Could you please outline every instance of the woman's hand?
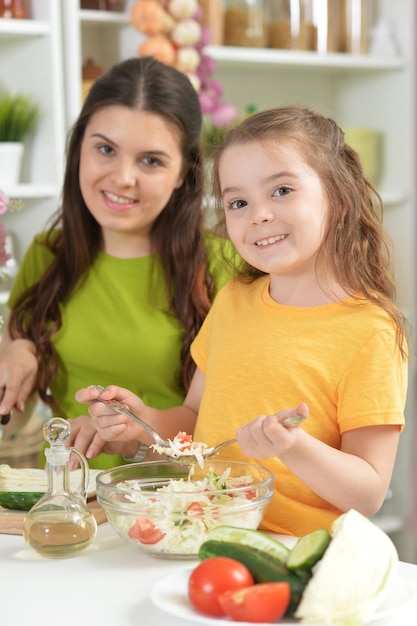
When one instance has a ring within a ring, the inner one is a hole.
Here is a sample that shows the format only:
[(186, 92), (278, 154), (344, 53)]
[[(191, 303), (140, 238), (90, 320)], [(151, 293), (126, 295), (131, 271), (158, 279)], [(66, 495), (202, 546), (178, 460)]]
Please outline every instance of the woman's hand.
[[(81, 415), (76, 418), (71, 419), (70, 423), (71, 427), (71, 432), (69, 437), (65, 443), (66, 447), (73, 447), (77, 449), (89, 459), (96, 457), (103, 449), (106, 442), (100, 437), (96, 429), (90, 416)], [(70, 470), (75, 469), (79, 464), (76, 456), (72, 455), (70, 458)]]
[(167, 409), (156, 409), (145, 405), (141, 399), (132, 392), (124, 388), (112, 385), (107, 387), (102, 393), (95, 387), (84, 388), (77, 391), (75, 395), (76, 400), (82, 404), (89, 404), (89, 412), (99, 437), (106, 442), (102, 451), (109, 453), (121, 454), (130, 459), (137, 451), (139, 442), (150, 446), (154, 443), (153, 436), (139, 424), (128, 417), (120, 414), (112, 409), (111, 405), (98, 401), (98, 397), (107, 401), (116, 400), (122, 403), (149, 425), (164, 438), (174, 438), (179, 431), (193, 433), (197, 414), (193, 407), (197, 402), (194, 396), (199, 396), (197, 391), (203, 382), (198, 382), (199, 376), (196, 372), (184, 405)]
[(0, 415), (7, 415), (14, 408), (21, 412), (24, 411), (26, 401), (36, 386), (36, 380), (38, 372), (38, 364), (36, 354), (36, 349), (34, 343), (25, 339), (20, 339), (10, 340), (6, 330), (0, 348), (0, 389), (4, 390), (3, 395), (0, 401)]
[(99, 397), (105, 400), (118, 400), (147, 422), (147, 409), (141, 399), (132, 392), (126, 389), (112, 385), (107, 387), (101, 394), (96, 388), (84, 388), (77, 391), (75, 397), (77, 401), (83, 404), (89, 404), (89, 411), (92, 423), (99, 437), (106, 442), (116, 442), (143, 441), (150, 444), (154, 442), (149, 434), (138, 424), (129, 418), (114, 411), (110, 405), (97, 401)]
[(281, 455), (293, 446), (296, 441), (299, 428), (297, 425), (293, 426), (284, 426), (282, 423), (284, 419), (294, 415), (309, 415), (309, 409), (305, 403), (301, 403), (295, 409), (286, 409), (269, 416), (260, 416), (254, 420), (240, 427), (237, 432), (237, 440), (243, 452), (248, 456), (261, 460)]
[[(120, 454), (128, 456), (133, 456), (137, 448), (137, 443), (128, 444), (120, 442), (108, 442), (102, 439), (94, 425), (92, 418), (89, 416), (81, 415), (76, 418), (71, 419), (71, 432), (70, 436), (66, 442), (66, 447), (74, 447), (84, 454), (87, 459), (94, 459), (99, 453), (116, 454)], [(74, 454), (70, 458), (70, 470), (75, 469), (79, 463), (78, 459)]]

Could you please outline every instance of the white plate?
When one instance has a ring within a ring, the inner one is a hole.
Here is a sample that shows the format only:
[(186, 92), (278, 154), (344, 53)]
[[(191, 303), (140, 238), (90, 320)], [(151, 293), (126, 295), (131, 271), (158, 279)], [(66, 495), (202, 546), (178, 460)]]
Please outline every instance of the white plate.
[[(156, 606), (167, 613), (184, 619), (211, 625), (230, 624), (231, 620), (227, 619), (206, 617), (194, 610), (188, 599), (187, 590), (189, 577), (192, 569), (186, 569), (161, 579), (151, 590), (151, 599)], [(403, 577), (397, 576), (394, 580), (389, 595), (379, 608), (372, 621), (390, 616), (412, 599), (415, 592), (411, 585)], [(280, 626), (292, 626), (300, 621), (286, 618), (287, 621), (278, 622)], [(254, 626), (246, 622), (239, 622), (239, 626)], [(266, 624), (258, 624), (258, 626), (271, 626)]]

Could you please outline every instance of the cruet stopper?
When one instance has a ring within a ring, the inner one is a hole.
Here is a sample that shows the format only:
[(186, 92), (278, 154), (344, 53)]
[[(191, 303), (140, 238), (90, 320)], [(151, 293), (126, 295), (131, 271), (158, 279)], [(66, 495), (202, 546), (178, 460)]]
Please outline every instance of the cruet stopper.
[[(88, 487), (88, 464), (83, 454), (75, 448), (65, 448), (65, 442), (72, 431), (68, 421), (58, 416), (47, 421), (43, 428), (44, 439), (51, 445), (45, 451), (47, 462), (48, 486), (47, 492), (28, 512), (23, 523), (23, 535), (26, 542), (37, 552), (44, 557), (57, 558), (64, 558), (78, 555), (94, 540), (97, 530), (97, 525), (94, 516), (87, 506), (86, 500)], [(76, 490), (72, 491), (70, 481), (69, 460), (71, 454), (75, 454), (79, 461), (81, 469), (81, 480)]]

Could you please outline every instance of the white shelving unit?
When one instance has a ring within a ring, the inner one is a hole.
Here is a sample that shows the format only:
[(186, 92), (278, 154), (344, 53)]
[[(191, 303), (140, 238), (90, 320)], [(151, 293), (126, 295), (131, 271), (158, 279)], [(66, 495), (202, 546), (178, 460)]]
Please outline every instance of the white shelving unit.
[(24, 200), (24, 208), (20, 211), (6, 214), (2, 219), (14, 237), (17, 255), (21, 256), (31, 240), (34, 233), (39, 231), (56, 207), (62, 181), (66, 130), (64, 110), (64, 95), (62, 77), (62, 58), (60, 4), (54, 0), (32, 0), (31, 5), (32, 19), (24, 20), (0, 18), (0, 87), (15, 92), (26, 93), (39, 103), (41, 111), (41, 120), (30, 141), (25, 142), (25, 150), (22, 171), (22, 183), (11, 187), (6, 187), (2, 190), (11, 197)]

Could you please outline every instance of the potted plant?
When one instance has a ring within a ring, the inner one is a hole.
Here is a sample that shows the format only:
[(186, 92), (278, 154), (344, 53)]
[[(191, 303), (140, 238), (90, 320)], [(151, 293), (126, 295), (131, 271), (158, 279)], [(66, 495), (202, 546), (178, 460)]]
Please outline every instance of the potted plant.
[(23, 153), (23, 141), (35, 128), (39, 121), (40, 117), (40, 113), (39, 106), (28, 96), (20, 93), (13, 95), (7, 91), (0, 92), (0, 184), (14, 184), (19, 182), (20, 174), (20, 166)]

